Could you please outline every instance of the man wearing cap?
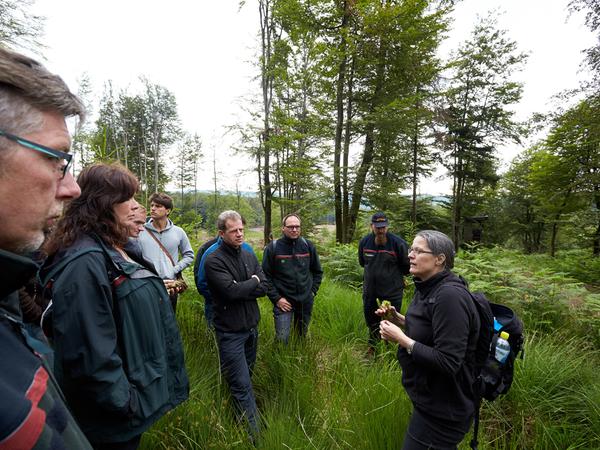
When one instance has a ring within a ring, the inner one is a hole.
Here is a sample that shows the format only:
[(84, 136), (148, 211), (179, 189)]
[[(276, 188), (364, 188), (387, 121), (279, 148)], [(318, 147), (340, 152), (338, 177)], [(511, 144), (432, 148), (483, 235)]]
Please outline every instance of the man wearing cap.
[(409, 273), (408, 246), (405, 240), (387, 231), (389, 224), (384, 212), (378, 212), (372, 215), (371, 224), (372, 233), (362, 238), (359, 244), (358, 256), (360, 265), (364, 267), (363, 290), (363, 304), (365, 320), (369, 330), (369, 346), (367, 354), (371, 357), (375, 351), (375, 347), (379, 339), (379, 326), (380, 318), (374, 313), (378, 307), (377, 300), (388, 300), (400, 312), (402, 302), (404, 282), (403, 276)]

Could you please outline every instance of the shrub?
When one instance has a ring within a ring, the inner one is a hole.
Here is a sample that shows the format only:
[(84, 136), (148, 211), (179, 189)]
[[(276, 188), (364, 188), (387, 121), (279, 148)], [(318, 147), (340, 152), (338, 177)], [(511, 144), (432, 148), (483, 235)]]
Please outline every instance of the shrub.
[(321, 257), (322, 266), (328, 277), (333, 281), (350, 287), (354, 289), (361, 289), (363, 278), (363, 271), (358, 262), (358, 247), (354, 244), (344, 244), (342, 245), (335, 245), (331, 247), (327, 247)]

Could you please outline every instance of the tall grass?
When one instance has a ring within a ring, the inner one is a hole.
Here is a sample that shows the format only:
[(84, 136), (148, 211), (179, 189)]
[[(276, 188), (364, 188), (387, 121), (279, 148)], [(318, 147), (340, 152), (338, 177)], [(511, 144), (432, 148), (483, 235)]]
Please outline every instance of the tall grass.
[[(143, 436), (143, 449), (400, 449), (412, 407), (400, 383), (401, 371), (395, 359), (395, 346), (381, 344), (378, 356), (374, 360), (365, 359), (367, 331), (364, 323), (360, 291), (326, 278), (317, 296), (308, 339), (301, 341), (293, 340), (286, 346), (275, 343), (271, 304), (265, 299), (260, 300), (262, 318), (259, 329), (259, 349), (253, 382), (263, 425), (261, 435), (255, 446), (249, 441), (243, 425), (236, 422), (228, 390), (218, 371), (218, 359), (214, 335), (206, 329), (201, 298), (191, 289), (183, 295), (178, 306), (178, 319), (185, 346), (187, 368), (191, 383), (190, 399), (166, 416)], [(482, 407), (480, 438), (480, 449), (533, 449), (600, 448), (600, 354), (594, 339), (585, 334), (586, 326), (583, 315), (588, 301), (596, 298), (574, 280), (540, 267), (531, 267), (526, 257), (496, 249), (462, 255), (456, 266), (470, 280), (472, 288), (485, 290), (494, 300), (514, 306), (526, 320), (525, 360), (517, 360), (514, 385), (508, 395)], [(459, 448), (468, 449), (469, 434)]]

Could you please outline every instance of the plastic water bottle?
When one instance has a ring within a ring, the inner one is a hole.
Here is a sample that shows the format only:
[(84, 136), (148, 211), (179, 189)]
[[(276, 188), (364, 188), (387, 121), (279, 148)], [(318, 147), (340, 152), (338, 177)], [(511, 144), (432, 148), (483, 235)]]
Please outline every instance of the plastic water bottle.
[(500, 364), (504, 364), (510, 352), (510, 345), (508, 341), (509, 335), (506, 331), (502, 331), (496, 343), (495, 352), (495, 358)]

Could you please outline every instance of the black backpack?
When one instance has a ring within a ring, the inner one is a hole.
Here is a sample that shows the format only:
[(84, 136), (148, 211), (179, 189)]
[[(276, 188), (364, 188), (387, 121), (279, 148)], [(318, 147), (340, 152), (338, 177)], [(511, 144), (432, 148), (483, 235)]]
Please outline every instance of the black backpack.
[[(476, 399), (473, 438), (470, 444), (472, 449), (476, 450), (478, 445), (479, 411), (482, 398), (492, 402), (499, 396), (507, 393), (511, 387), (514, 375), (514, 363), (519, 353), (522, 360), (524, 354), (523, 345), (524, 341), (523, 330), (523, 323), (513, 310), (506, 306), (490, 302), (482, 292), (471, 292), (466, 284), (452, 283), (454, 285), (465, 289), (470, 295), (477, 309), (481, 325), (475, 355), (476, 382), (475, 387)], [(496, 344), (501, 332), (509, 333), (510, 352), (504, 363), (500, 364), (495, 358)]]

